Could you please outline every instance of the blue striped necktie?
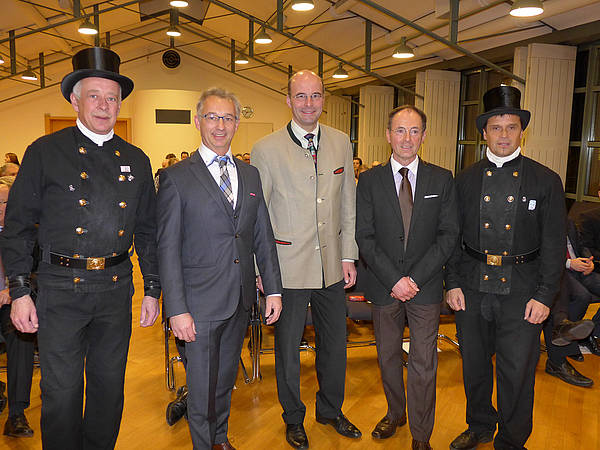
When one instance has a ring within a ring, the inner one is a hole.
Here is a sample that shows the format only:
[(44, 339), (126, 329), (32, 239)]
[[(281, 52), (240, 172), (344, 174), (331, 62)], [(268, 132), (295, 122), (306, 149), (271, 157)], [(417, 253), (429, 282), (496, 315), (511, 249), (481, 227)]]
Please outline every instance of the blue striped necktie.
[(233, 209), (234, 204), (232, 187), (231, 182), (227, 168), (228, 156), (217, 156), (216, 159), (218, 159), (220, 171), (220, 183), (219, 187), (226, 197), (228, 202), (230, 203)]

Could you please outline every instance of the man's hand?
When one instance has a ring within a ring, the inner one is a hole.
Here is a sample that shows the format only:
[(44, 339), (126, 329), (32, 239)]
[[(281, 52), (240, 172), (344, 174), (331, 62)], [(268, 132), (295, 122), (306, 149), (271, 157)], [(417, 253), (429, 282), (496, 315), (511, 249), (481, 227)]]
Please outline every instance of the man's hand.
[(392, 289), (391, 296), (396, 299), (404, 302), (411, 299), (418, 293), (419, 289), (415, 282), (411, 280), (408, 276), (405, 276), (396, 283)]
[(36, 333), (39, 327), (35, 304), (29, 295), (25, 295), (14, 300), (12, 302), (10, 317), (16, 329), (21, 332), (26, 333)]
[(587, 275), (593, 271), (594, 267), (593, 261), (589, 258), (578, 257), (580, 258), (576, 258), (570, 259), (570, 269), (578, 272), (582, 272), (585, 275)]
[(550, 308), (542, 303), (532, 298), (528, 302), (526, 306), (524, 319), (529, 322), (533, 324), (540, 324), (549, 316)]
[(9, 293), (9, 289), (7, 288), (5, 289), (0, 291), (0, 306), (9, 304), (11, 303), (11, 299)]
[(140, 324), (141, 327), (145, 327), (152, 326), (155, 322), (159, 314), (160, 309), (158, 299), (150, 296), (143, 296), (141, 307)]
[(196, 333), (194, 321), (190, 313), (183, 313), (178, 315), (172, 316), (169, 320), (171, 329), (175, 337), (186, 342), (190, 342), (195, 341), (195, 337)]
[(256, 278), (256, 285), (260, 292), (264, 294), (264, 290), (262, 282), (262, 279), (260, 275), (259, 274)]
[(354, 262), (342, 261), (342, 268), (345, 285), (343, 289), (347, 289), (353, 286), (356, 282), (357, 273), (356, 268)]
[(453, 311), (465, 310), (465, 298), (461, 288), (454, 288), (446, 291), (446, 301), (450, 307)]
[(266, 297), (265, 314), (266, 324), (270, 325), (276, 322), (279, 318), (282, 308), (282, 300), (280, 296), (271, 295)]

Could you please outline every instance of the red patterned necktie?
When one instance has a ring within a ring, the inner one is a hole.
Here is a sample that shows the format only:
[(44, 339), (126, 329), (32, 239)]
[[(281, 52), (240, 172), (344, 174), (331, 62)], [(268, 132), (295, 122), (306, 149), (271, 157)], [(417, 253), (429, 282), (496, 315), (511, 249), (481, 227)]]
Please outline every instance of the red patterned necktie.
[(315, 147), (313, 139), (315, 135), (313, 133), (309, 133), (304, 136), (304, 137), (308, 142), (308, 149), (310, 152), (312, 156), (315, 165), (316, 167), (317, 161), (317, 150)]

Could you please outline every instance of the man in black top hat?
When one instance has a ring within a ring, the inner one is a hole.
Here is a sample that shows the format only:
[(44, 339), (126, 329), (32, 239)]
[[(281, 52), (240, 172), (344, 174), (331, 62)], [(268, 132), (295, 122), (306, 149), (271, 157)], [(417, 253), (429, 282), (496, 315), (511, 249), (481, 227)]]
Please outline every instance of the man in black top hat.
[[(463, 238), (447, 266), (446, 286), (448, 303), (456, 312), (456, 323), (463, 361), (463, 375), (467, 401), (466, 420), (469, 427), (451, 443), (450, 449), (474, 449), (480, 443), (491, 441), (498, 426), (494, 444), (495, 449), (522, 449), (531, 433), (535, 370), (539, 358), (541, 325), (548, 315), (559, 286), (565, 260), (566, 218), (564, 195), (561, 179), (554, 171), (520, 154), (520, 142), (530, 118), (530, 112), (520, 108), (520, 91), (513, 87), (502, 86), (489, 90), (484, 96), (485, 112), (477, 118), (477, 127), (487, 141), (486, 157), (460, 173), (456, 179)], [(496, 353), (497, 393), (497, 410), (492, 406), (493, 373), (492, 356)]]
[[(73, 57), (74, 71), (64, 78), (61, 85), (62, 94), (73, 106), (78, 116), (77, 125), (40, 138), (30, 145), (26, 152), (8, 202), (4, 229), (0, 241), (12, 300), (11, 320), (20, 332), (38, 332), (41, 371), (42, 407), (41, 429), (43, 449), (107, 449), (115, 446), (122, 413), (125, 367), (131, 330), (131, 301), (133, 286), (129, 250), (134, 242), (144, 280), (144, 296), (141, 307), (140, 326), (151, 326), (158, 316), (160, 291), (156, 253), (155, 194), (149, 159), (142, 151), (115, 135), (113, 130), (122, 99), (131, 93), (134, 82), (118, 73), (120, 61), (117, 54), (105, 48), (86, 48)], [(30, 296), (31, 253), (36, 238), (41, 249), (38, 273), (38, 297), (35, 305)], [(84, 370), (86, 395), (84, 412), (83, 407)]]

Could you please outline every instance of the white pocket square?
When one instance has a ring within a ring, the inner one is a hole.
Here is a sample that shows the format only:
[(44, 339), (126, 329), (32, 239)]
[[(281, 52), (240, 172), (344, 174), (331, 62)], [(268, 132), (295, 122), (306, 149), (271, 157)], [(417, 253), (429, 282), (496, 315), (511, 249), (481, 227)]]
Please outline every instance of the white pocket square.
[(425, 198), (423, 199), (436, 198), (440, 196), (437, 194), (434, 194), (430, 195), (426, 195), (422, 198)]

